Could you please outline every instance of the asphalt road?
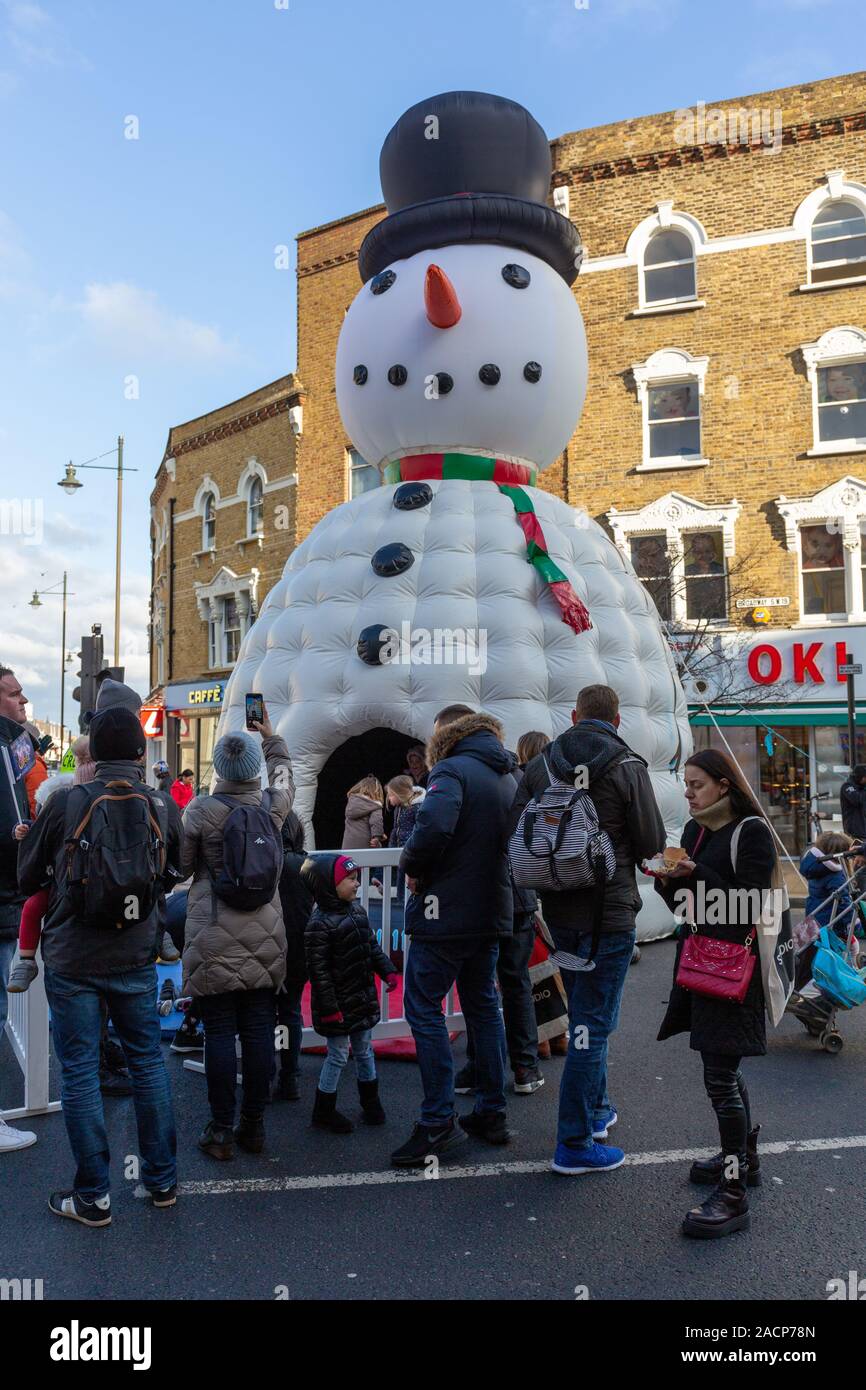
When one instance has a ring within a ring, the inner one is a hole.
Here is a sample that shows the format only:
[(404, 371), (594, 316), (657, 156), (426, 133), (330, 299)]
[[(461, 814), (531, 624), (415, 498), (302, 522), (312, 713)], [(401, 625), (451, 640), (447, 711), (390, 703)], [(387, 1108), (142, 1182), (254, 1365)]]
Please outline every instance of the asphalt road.
[[(27, 1122), (40, 1136), (36, 1147), (0, 1158), (4, 1196), (0, 1277), (43, 1278), (45, 1299), (576, 1299), (826, 1299), (829, 1279), (866, 1275), (866, 1008), (840, 1017), (846, 1045), (836, 1058), (822, 1052), (793, 1018), (773, 1036), (769, 1056), (745, 1063), (755, 1112), (767, 1145), (815, 1140), (815, 1147), (765, 1154), (763, 1186), (751, 1193), (752, 1230), (718, 1242), (689, 1242), (678, 1233), (682, 1214), (706, 1193), (686, 1181), (690, 1157), (673, 1157), (672, 1151), (715, 1148), (714, 1120), (702, 1091), (699, 1060), (681, 1037), (660, 1045), (654, 1041), (669, 985), (673, 946), (663, 941), (644, 948), (642, 961), (630, 970), (620, 1028), (612, 1043), (611, 1092), (622, 1119), (612, 1135), (634, 1161), (613, 1173), (569, 1179), (549, 1172), (560, 1060), (544, 1063), (546, 1087), (529, 1097), (512, 1096), (508, 1104), (515, 1140), (504, 1150), (469, 1141), (439, 1180), (407, 1179), (389, 1169), (388, 1154), (409, 1132), (418, 1098), (418, 1073), (413, 1063), (385, 1060), (379, 1068), (388, 1126), (336, 1137), (310, 1129), (309, 1116), (319, 1059), (302, 1058), (302, 1102), (268, 1108), (266, 1153), (220, 1165), (198, 1152), (194, 1141), (207, 1116), (204, 1077), (183, 1070), (180, 1058), (167, 1052), (179, 1120), (181, 1195), (177, 1208), (161, 1213), (135, 1196), (136, 1182), (123, 1178), (123, 1157), (137, 1152), (132, 1100), (106, 1101), (114, 1166), (113, 1225), (92, 1231), (50, 1216), (45, 1202), (51, 1189), (71, 1183), (72, 1168), (59, 1113)], [(17, 1074), (6, 1042), (0, 1056), (0, 1101), (16, 1104)], [(358, 1112), (354, 1084), (347, 1077), (341, 1105), (351, 1114)]]

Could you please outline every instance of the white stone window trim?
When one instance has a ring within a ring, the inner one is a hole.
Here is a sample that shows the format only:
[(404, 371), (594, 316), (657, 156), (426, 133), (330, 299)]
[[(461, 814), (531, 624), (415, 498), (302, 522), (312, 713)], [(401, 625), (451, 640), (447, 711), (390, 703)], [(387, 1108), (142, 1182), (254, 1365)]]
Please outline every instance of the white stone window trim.
[(866, 364), (866, 331), (856, 326), (844, 325), (827, 330), (816, 342), (801, 345), (800, 349), (807, 371), (807, 378), (812, 392), (812, 412), (813, 446), (807, 452), (807, 456), (817, 456), (866, 452), (866, 438), (854, 437), (842, 440), (820, 441), (819, 431), (818, 369), (851, 363)]
[(257, 592), (261, 572), (253, 567), (247, 575), (239, 575), (227, 566), (223, 566), (208, 584), (194, 582), (194, 589), (199, 616), (208, 626), (208, 669), (215, 670), (224, 669), (228, 664), (225, 659), (224, 602), (225, 598), (234, 598), (237, 603), (240, 621), (240, 640), (241, 644), (255, 617), (257, 610)]
[[(850, 624), (866, 622), (866, 611), (864, 607), (861, 568), (866, 558), (866, 482), (852, 475), (847, 475), (817, 492), (812, 497), (789, 499), (783, 495), (776, 499), (775, 505), (784, 523), (786, 548), (796, 556), (798, 571), (798, 597), (801, 625), (814, 627), (841, 623)], [(834, 532), (842, 534), (845, 567), (846, 614), (807, 615), (804, 611), (801, 528), (807, 525), (828, 525)]]
[[(698, 219), (687, 213), (675, 211), (672, 200), (659, 200), (655, 212), (640, 223), (631, 234), (626, 245), (626, 257), (628, 262), (637, 265), (638, 271), (638, 314), (644, 311), (655, 312), (664, 307), (671, 309), (682, 306), (697, 307), (697, 258), (699, 251), (707, 242), (706, 232)], [(645, 254), (654, 236), (662, 230), (676, 230), (684, 234), (690, 243), (695, 270), (695, 295), (673, 300), (646, 301)]]
[[(830, 185), (843, 189), (839, 196), (857, 201), (866, 207), (866, 186), (843, 178), (839, 183), (835, 177), (843, 172), (835, 170), (826, 172), (824, 184), (807, 195), (798, 206), (789, 226), (762, 228), (754, 231), (710, 237), (704, 233), (700, 241), (695, 244), (695, 257), (800, 241), (809, 242), (813, 218), (823, 203), (833, 198)], [(657, 219), (651, 217), (639, 225), (628, 239), (624, 252), (592, 257), (585, 253), (580, 270), (580, 275), (605, 272), (641, 265), (643, 253), (642, 239), (648, 226), (654, 230), (658, 227)], [(835, 282), (827, 282), (828, 288)], [(697, 219), (691, 219), (698, 226)]]
[(671, 566), (671, 621), (673, 625), (688, 628), (703, 622), (715, 629), (731, 627), (729, 616), (714, 620), (688, 619), (684, 537), (693, 532), (721, 531), (723, 540), (723, 556), (726, 562), (735, 556), (735, 526), (742, 509), (735, 497), (727, 504), (706, 504), (674, 491), (670, 491), (639, 509), (623, 511), (612, 505), (606, 515), (616, 546), (630, 564), (630, 541), (638, 536), (664, 533), (666, 540), (666, 554)]
[[(806, 246), (807, 266), (806, 284), (798, 287), (802, 290), (814, 290), (834, 285), (844, 285), (845, 281), (829, 281), (813, 283), (812, 238), (812, 228), (816, 215), (827, 205), (834, 202), (847, 201), (853, 203), (866, 215), (866, 185), (845, 179), (845, 170), (838, 169), (826, 172), (823, 184), (812, 192), (802, 201), (794, 215), (793, 226), (804, 234)], [(866, 277), (850, 277), (847, 283), (862, 282)]]
[[(710, 357), (695, 357), (686, 350), (677, 348), (664, 348), (656, 351), (643, 363), (632, 364), (631, 368), (642, 413), (642, 459), (634, 471), (641, 472), (680, 468), (707, 467), (709, 462), (703, 455), (674, 455), (652, 458), (650, 454), (649, 386), (673, 385), (697, 382), (699, 402), (703, 399), (705, 379)], [(703, 419), (700, 418), (701, 444), (703, 448)]]
[(688, 312), (706, 307), (706, 301), (701, 299), (691, 299), (679, 301), (662, 303), (654, 303), (647, 306), (631, 310), (627, 316), (628, 318), (649, 317), (664, 314)]

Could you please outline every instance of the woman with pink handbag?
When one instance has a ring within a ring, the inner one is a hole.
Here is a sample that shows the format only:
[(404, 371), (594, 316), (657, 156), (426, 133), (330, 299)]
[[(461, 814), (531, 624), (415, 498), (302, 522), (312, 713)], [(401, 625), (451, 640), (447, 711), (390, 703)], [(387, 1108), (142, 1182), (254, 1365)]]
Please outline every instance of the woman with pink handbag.
[[(689, 1031), (691, 1048), (702, 1054), (705, 1086), (719, 1125), (722, 1150), (711, 1159), (695, 1161), (689, 1175), (693, 1182), (715, 1186), (710, 1197), (687, 1213), (682, 1227), (686, 1236), (706, 1239), (720, 1237), (749, 1226), (749, 1212), (746, 1189), (761, 1182), (757, 1138), (760, 1126), (752, 1124), (748, 1093), (740, 1068), (741, 1058), (766, 1054), (765, 1008), (775, 1024), (781, 1018), (789, 985), (777, 978), (788, 970), (782, 936), (790, 933), (790, 920), (774, 840), (756, 801), (730, 758), (715, 749), (693, 755), (685, 764), (686, 797), (692, 814), (681, 837), (685, 855), (656, 877), (656, 888), (682, 923), (672, 990), (658, 1040)], [(768, 969), (760, 968), (767, 953)], [(766, 1000), (765, 979), (772, 1003)]]

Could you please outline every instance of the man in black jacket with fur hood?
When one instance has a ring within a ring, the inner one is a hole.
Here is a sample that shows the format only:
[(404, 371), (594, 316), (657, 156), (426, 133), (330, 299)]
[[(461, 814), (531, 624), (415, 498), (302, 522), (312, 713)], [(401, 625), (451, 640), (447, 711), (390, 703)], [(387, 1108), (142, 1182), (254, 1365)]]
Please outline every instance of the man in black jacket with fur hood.
[[(424, 1091), (421, 1118), (408, 1142), (391, 1155), (395, 1166), (421, 1166), (428, 1156), (446, 1153), (466, 1138), (462, 1130), (495, 1144), (505, 1144), (510, 1137), (505, 1122), (504, 1068), (505, 1040), (495, 981), (499, 938), (512, 932), (512, 895), (506, 845), (508, 815), (516, 790), (515, 759), (502, 745), (502, 726), (490, 716), (457, 704), (439, 712), (426, 755), (430, 770), (425, 797), (400, 862), (410, 892), (405, 911), (405, 928), (411, 939), (404, 982), (404, 1011), (414, 1037)], [(453, 1058), (441, 1004), (455, 982), (475, 1050), (476, 1112), (460, 1118), (460, 1129), (455, 1124)]]
[(619, 1166), (625, 1157), (620, 1149), (599, 1144), (618, 1119), (607, 1093), (607, 1040), (617, 1023), (623, 988), (635, 941), (635, 916), (641, 905), (634, 868), (665, 846), (665, 831), (644, 760), (634, 753), (616, 732), (620, 721), (618, 696), (612, 688), (596, 684), (580, 691), (572, 717), (573, 726), (527, 765), (511, 814), (512, 829), (529, 800), (540, 795), (553, 777), (588, 790), (597, 810), (600, 828), (608, 833), (613, 843), (617, 868), (601, 899), (597, 887), (543, 894), (542, 910), (556, 944), (562, 976), (569, 997), (570, 1043), (561, 1083), (555, 1171), (574, 1175)]

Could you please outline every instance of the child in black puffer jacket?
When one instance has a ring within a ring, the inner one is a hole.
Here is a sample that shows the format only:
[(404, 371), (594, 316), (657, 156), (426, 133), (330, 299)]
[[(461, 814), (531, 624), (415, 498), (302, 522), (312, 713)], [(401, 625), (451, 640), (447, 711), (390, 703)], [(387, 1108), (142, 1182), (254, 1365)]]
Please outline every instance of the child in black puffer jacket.
[(384, 1124), (385, 1115), (380, 1102), (371, 1033), (380, 1016), (376, 975), (385, 980), (389, 993), (396, 987), (398, 977), (393, 965), (378, 945), (363, 907), (355, 901), (360, 875), (349, 855), (321, 854), (306, 859), (301, 869), (301, 880), (309, 889), (317, 902), (305, 931), (305, 948), (311, 987), (311, 1003), (314, 1029), (327, 1040), (328, 1051), (319, 1080), (312, 1119), (314, 1125), (339, 1133), (350, 1133), (354, 1124), (336, 1110), (337, 1087), (351, 1048), (355, 1060), (363, 1118), (369, 1124)]

